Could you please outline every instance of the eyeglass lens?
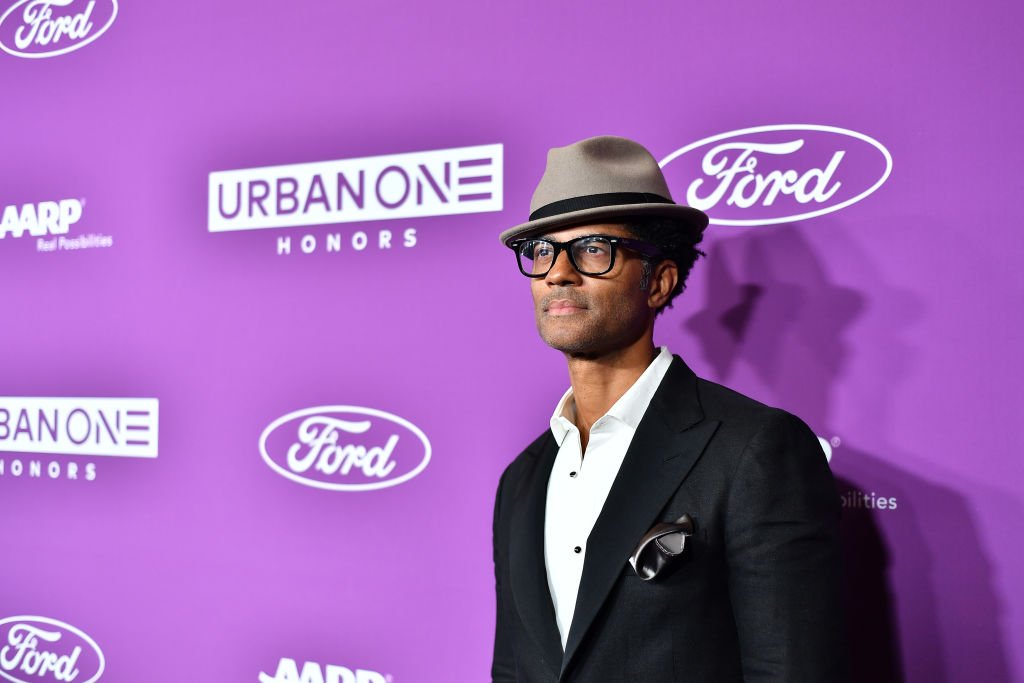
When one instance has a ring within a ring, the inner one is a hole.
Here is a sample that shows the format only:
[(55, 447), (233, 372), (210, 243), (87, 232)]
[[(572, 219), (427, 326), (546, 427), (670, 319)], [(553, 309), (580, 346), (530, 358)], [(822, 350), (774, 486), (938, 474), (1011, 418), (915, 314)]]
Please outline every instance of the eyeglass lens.
[[(612, 244), (605, 238), (596, 236), (572, 242), (570, 246), (572, 260), (578, 270), (585, 274), (601, 274), (610, 270), (612, 255)], [(521, 245), (520, 254), (524, 269), (535, 275), (544, 274), (550, 270), (556, 257), (556, 247), (546, 240), (531, 240)]]

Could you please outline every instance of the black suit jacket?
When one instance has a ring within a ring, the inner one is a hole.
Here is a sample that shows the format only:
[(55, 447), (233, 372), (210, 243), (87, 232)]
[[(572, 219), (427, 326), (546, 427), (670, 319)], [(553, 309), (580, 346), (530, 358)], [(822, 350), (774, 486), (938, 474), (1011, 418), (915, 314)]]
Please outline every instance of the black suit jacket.
[[(700, 379), (676, 356), (641, 422), (588, 540), (580, 588), (565, 651), (561, 647), (546, 576), (543, 547), (547, 483), (558, 448), (547, 430), (509, 465), (499, 483), (494, 515), (494, 553), (497, 601), (497, 624), (492, 675), (494, 681), (546, 682), (829, 683), (848, 680), (841, 605), (838, 524), (840, 506), (827, 461), (813, 432), (796, 417)], [(696, 527), (679, 562), (650, 582), (641, 581), (627, 561), (639, 540), (656, 523), (674, 521), (686, 512)]]

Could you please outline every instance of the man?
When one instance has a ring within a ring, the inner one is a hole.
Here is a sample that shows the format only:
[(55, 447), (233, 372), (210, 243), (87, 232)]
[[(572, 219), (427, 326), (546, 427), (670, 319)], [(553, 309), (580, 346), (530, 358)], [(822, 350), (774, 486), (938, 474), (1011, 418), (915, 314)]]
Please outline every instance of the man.
[(653, 346), (654, 318), (681, 292), (708, 218), (698, 210), (674, 204), (657, 162), (641, 145), (622, 138), (600, 136), (550, 151), (546, 170), (534, 195), (529, 222), (502, 232), (501, 241), (515, 251), (521, 273), (530, 278), (538, 329), (543, 340), (566, 356), (572, 386), (555, 408), (550, 427), (505, 470), (498, 489), (494, 521), (497, 621), (492, 677), (496, 681), (746, 683), (828, 683), (847, 680), (839, 588), (838, 501), (826, 460), (814, 435), (798, 418), (696, 377), (681, 359)]

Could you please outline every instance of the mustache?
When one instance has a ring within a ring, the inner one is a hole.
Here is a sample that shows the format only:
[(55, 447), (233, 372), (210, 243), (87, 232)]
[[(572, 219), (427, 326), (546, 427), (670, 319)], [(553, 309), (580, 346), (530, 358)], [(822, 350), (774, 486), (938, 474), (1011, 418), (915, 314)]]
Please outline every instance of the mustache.
[(540, 302), (542, 310), (547, 311), (553, 301), (568, 301), (573, 305), (582, 308), (589, 308), (586, 298), (574, 290), (566, 288), (565, 290), (552, 292), (542, 298)]

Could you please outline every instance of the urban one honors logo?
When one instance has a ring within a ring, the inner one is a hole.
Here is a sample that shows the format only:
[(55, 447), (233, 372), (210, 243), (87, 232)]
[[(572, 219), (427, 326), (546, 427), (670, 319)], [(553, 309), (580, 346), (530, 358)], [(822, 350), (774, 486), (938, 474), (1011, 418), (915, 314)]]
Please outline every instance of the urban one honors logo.
[[(503, 145), (488, 145), (320, 162), (213, 172), (208, 177), (208, 231), (219, 232), (322, 225), (498, 211), (503, 208)], [(279, 255), (301, 252), (377, 249), (408, 248), (416, 245), (416, 228), (405, 228), (400, 231), (380, 230), (373, 238), (361, 229), (343, 240), (340, 232), (329, 234), (319, 243), (315, 234), (305, 233), (294, 248), (290, 236), (278, 237), (276, 248)]]
[(431, 445), (422, 430), (403, 418), (375, 409), (350, 406), (322, 406), (295, 411), (272, 421), (260, 436), (259, 445), (262, 458), (275, 471), (285, 477), (306, 486), (336, 491), (359, 491), (379, 489), (398, 485), (420, 474), (428, 465), (431, 455)]
[(44, 683), (51, 682), (74, 683), (93, 683), (99, 680), (105, 668), (105, 660), (102, 651), (94, 640), (78, 628), (57, 620), (38, 616), (15, 616), (0, 619), (0, 677), (13, 683)]
[(347, 667), (335, 665), (322, 666), (316, 662), (310, 661), (305, 661), (300, 671), (297, 661), (290, 658), (281, 658), (274, 676), (261, 672), (258, 677), (259, 683), (390, 683), (390, 678), (372, 670), (362, 669), (353, 670)]
[[(52, 454), (66, 456), (104, 456), (152, 459), (158, 456), (158, 399), (152, 398), (0, 397), (0, 456), (6, 453), (31, 454)], [(40, 458), (0, 457), (0, 476), (94, 481), (96, 477), (96, 463), (64, 459), (50, 459), (46, 462)]]
[(83, 47), (94, 41), (109, 29), (118, 14), (117, 0), (20, 0), (9, 7), (0, 19), (0, 48), (12, 55), (25, 58), (43, 58), (61, 55)]
[(892, 157), (881, 143), (863, 134), (841, 128), (817, 125), (774, 125), (737, 130), (703, 139), (676, 150), (660, 162), (670, 186), (685, 191), (685, 203), (708, 213), (711, 224), (730, 226), (768, 225), (803, 220), (840, 210), (867, 197), (885, 182), (892, 170)]

